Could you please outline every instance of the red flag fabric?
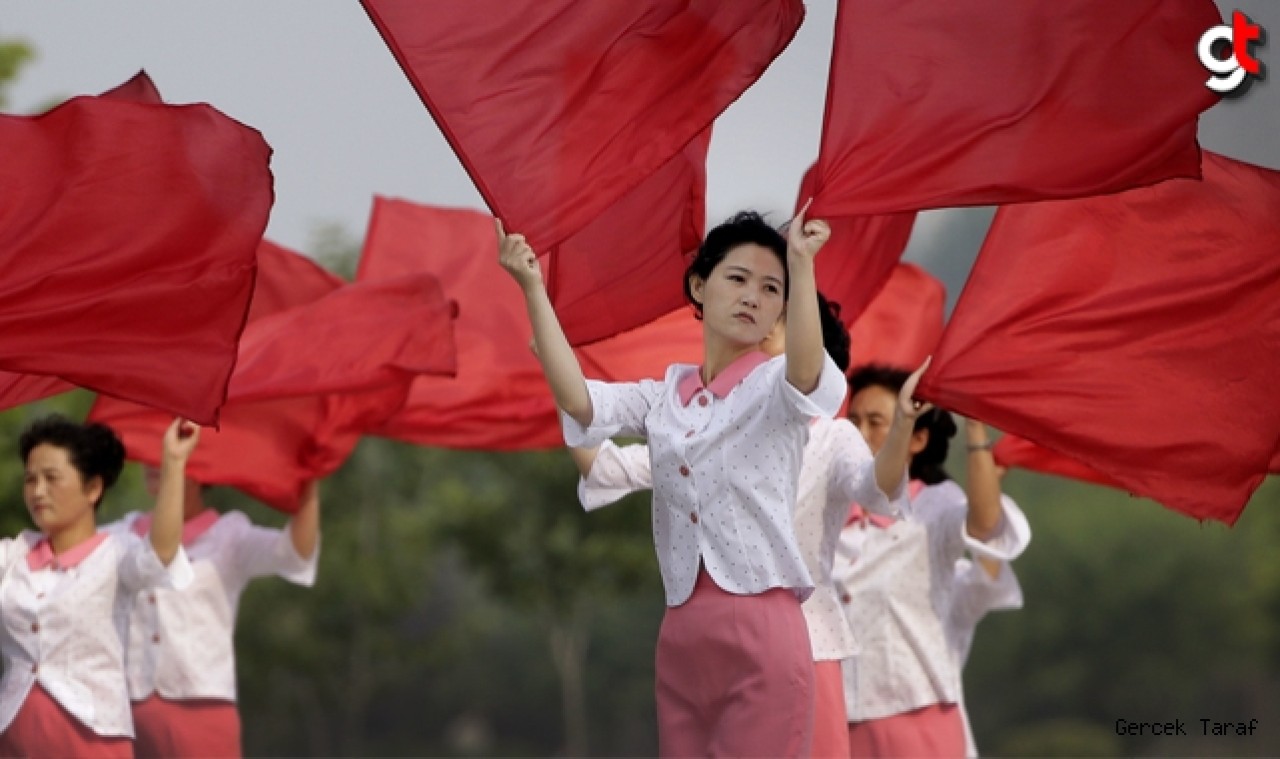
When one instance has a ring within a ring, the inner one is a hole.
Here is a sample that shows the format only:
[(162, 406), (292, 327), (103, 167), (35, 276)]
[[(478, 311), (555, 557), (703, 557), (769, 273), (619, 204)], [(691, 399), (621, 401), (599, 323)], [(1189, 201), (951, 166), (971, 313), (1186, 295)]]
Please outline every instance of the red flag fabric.
[(941, 282), (914, 264), (899, 264), (881, 291), (850, 328), (851, 346), (851, 368), (867, 364), (878, 364), (915, 369), (933, 352), (942, 334), (945, 316), (945, 288)]
[(829, 217), (1089, 196), (1149, 185), (1171, 177), (1199, 177), (1196, 116), (1218, 100), (1203, 84), (1206, 75), (1195, 52), (1200, 35), (1222, 20), (1212, 0), (1075, 0), (1061, 3), (984, 0), (907, 4), (898, 0), (845, 0), (839, 4), (818, 170), (814, 216)]
[(41, 375), (23, 374), (0, 371), (0, 411), (75, 389), (73, 385), (55, 377)]
[[(255, 292), (252, 320), (241, 343), (241, 358), (232, 380), (220, 430), (206, 430), (188, 466), (189, 476), (203, 483), (231, 485), (284, 512), (294, 512), (306, 481), (324, 477), (342, 465), (363, 432), (387, 419), (404, 403), (414, 378), (421, 372), (451, 374), (455, 362), (451, 326), (453, 314), (433, 277), (412, 274), (377, 282), (347, 285), (305, 258), (266, 242), (260, 251), (260, 282)], [(100, 397), (90, 417), (112, 425), (122, 435), (131, 458), (154, 464), (159, 462), (161, 437), (170, 417), (153, 409)]]
[(581, 230), (541, 257), (549, 293), (567, 337), (574, 346), (591, 343), (640, 326), (684, 305), (683, 274), (704, 235), (705, 164), (710, 135), (709, 129), (687, 145), (679, 154)]
[(38, 117), (0, 116), (0, 272), (0, 370), (60, 377), (69, 383), (148, 403), (204, 424), (214, 424), (224, 399), (253, 284), (256, 246), (261, 238), (273, 199), (268, 147), (261, 135), (205, 105), (171, 106), (140, 102), (133, 96), (78, 97)]
[(1079, 461), (1130, 490), (1191, 516), (1233, 523), (1280, 449), (1280, 405), (1274, 402), (1274, 379), (1280, 366), (1280, 173), (1205, 153), (1203, 181), (1175, 180), (1111, 196), (1001, 208), (919, 391), (923, 397)]
[(998, 440), (993, 449), (993, 454), (998, 465), (1008, 468), (1018, 467), (1042, 473), (1123, 489), (1124, 485), (1080, 462), (1014, 435), (1005, 434)]
[[(455, 378), (419, 377), (404, 408), (377, 433), (417, 444), (466, 449), (515, 450), (559, 447), (563, 445), (557, 413), (539, 365), (529, 347), (531, 332), (519, 287), (495, 265), (496, 241), (491, 216), (473, 211), (437, 208), (392, 199), (376, 198), (357, 279), (364, 282), (418, 271), (433, 274), (440, 280), (446, 296), (460, 305), (455, 331), (458, 354)], [(684, 308), (645, 327), (579, 349), (579, 357), (588, 376), (619, 381), (662, 376), (668, 364), (678, 361), (701, 362), (701, 326)]]
[[(841, 318), (848, 328), (860, 318), (893, 275), (909, 240), (916, 216), (915, 212), (868, 216), (831, 216), (811, 211), (807, 218), (826, 220), (831, 228), (831, 238), (815, 261), (815, 272), (819, 291), (841, 305)], [(797, 212), (813, 199), (816, 191), (816, 165), (810, 167), (802, 178), (796, 204)]]
[(593, 5), (589, 11), (573, 0), (477, 0), (467, 3), (423, 3), (412, 0), (362, 0), (364, 7), (495, 215), (513, 232), (523, 233), (546, 262), (549, 290), (571, 343), (584, 344), (635, 327), (679, 307), (684, 256), (702, 240), (705, 153), (712, 121), (750, 86), (792, 39), (805, 12), (800, 0), (641, 0)]

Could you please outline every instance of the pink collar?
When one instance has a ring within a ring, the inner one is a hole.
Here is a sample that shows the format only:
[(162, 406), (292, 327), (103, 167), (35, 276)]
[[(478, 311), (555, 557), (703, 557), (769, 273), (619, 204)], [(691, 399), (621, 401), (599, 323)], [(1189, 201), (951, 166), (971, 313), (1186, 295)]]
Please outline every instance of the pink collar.
[[(717, 397), (723, 399), (755, 368), (769, 360), (769, 355), (759, 351), (753, 351), (738, 358), (718, 374), (705, 388)], [(677, 394), (682, 404), (687, 406), (698, 392), (704, 388), (701, 376), (701, 367), (696, 371), (687, 373), (678, 381)]]
[[(860, 504), (854, 503), (851, 507), (849, 515), (846, 521), (846, 526), (864, 520), (879, 528), (886, 528), (894, 523), (894, 517), (867, 512)], [(920, 480), (911, 480), (908, 484), (908, 500), (914, 500), (926, 485)]]
[(26, 555), (28, 567), (31, 571), (38, 571), (51, 566), (57, 569), (70, 569), (78, 565), (100, 545), (109, 535), (105, 532), (97, 532), (90, 538), (59, 554), (55, 554), (48, 539), (43, 537)]
[[(182, 541), (184, 546), (190, 546), (218, 521), (220, 515), (215, 509), (205, 508), (200, 513), (184, 522)], [(150, 529), (152, 518), (152, 514), (145, 514), (136, 519), (131, 527), (138, 536), (146, 536)]]

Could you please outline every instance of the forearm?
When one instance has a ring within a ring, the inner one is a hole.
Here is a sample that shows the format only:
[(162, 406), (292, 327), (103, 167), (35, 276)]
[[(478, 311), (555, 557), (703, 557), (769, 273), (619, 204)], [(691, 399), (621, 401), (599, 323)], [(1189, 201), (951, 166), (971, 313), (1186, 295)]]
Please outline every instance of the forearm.
[(968, 475), (966, 490), (968, 502), (967, 531), (973, 538), (985, 541), (994, 536), (1000, 526), (1002, 514), (1000, 483), (996, 465), (985, 426), (979, 422), (967, 421), (965, 425), (966, 430)]
[(583, 448), (569, 446), (568, 450), (582, 477), (587, 477), (590, 473), (599, 450), (599, 447)]
[(318, 498), (306, 498), (288, 524), (288, 529), (293, 547), (297, 554), (305, 559), (310, 559), (314, 553), (318, 544), (320, 525), (320, 512)]
[(181, 543), (183, 522), (185, 462), (175, 462), (166, 458), (162, 462), (160, 470), (160, 478), (155, 507), (153, 511), (149, 537), (153, 549), (162, 563), (168, 565), (176, 554)]
[(787, 381), (802, 393), (809, 394), (817, 387), (824, 363), (824, 353), (821, 322), (817, 298), (815, 270), (813, 260), (792, 256), (788, 266), (790, 283), (786, 319), (786, 343)]
[(537, 355), (557, 406), (584, 427), (590, 425), (594, 417), (592, 403), (580, 365), (563, 331), (545, 289), (540, 284), (525, 290), (526, 303), (532, 328)]
[(892, 496), (901, 483), (910, 463), (910, 445), (914, 427), (914, 420), (905, 416), (901, 411), (897, 411), (883, 445), (875, 457), (875, 473), (877, 485), (884, 494)]

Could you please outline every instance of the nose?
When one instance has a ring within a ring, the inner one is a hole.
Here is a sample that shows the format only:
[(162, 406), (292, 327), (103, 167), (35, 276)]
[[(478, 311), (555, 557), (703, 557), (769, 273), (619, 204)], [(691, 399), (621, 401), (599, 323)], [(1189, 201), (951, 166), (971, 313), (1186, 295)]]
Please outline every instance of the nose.
[(758, 288), (749, 286), (743, 290), (741, 301), (743, 305), (752, 309), (757, 309), (759, 305), (759, 293)]

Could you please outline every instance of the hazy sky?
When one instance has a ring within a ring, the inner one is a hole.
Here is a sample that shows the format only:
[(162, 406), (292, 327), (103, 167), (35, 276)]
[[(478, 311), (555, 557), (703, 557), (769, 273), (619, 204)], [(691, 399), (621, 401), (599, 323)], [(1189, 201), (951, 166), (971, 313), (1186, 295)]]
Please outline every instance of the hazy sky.
[[(137, 0), (73, 3), (68, 0), (0, 0), (0, 39), (23, 38), (37, 49), (38, 59), (25, 68), (11, 93), (10, 110), (28, 112), (55, 98), (107, 90), (145, 67), (168, 102), (207, 102), (262, 132), (273, 148), (276, 197), (267, 236), (294, 249), (306, 249), (318, 224), (336, 222), (362, 237), (372, 196), (377, 193), (438, 205), (482, 207), (481, 199), (356, 0), (219, 0), (207, 3)], [(817, 153), (836, 0), (807, 2), (807, 17), (797, 37), (764, 77), (717, 121), (709, 159), (708, 218), (713, 223), (743, 207), (783, 212), (791, 207), (798, 178)], [(1201, 140), (1206, 149), (1280, 170), (1280, 91), (1272, 80), (1258, 83), (1240, 100), (1220, 103), (1202, 117)], [(919, 223), (908, 254), (954, 284), (968, 270), (991, 212), (931, 212)], [(1271, 31), (1272, 45), (1262, 48), (1260, 58), (1280, 73), (1280, 1), (1242, 0), (1218, 3), (1225, 16), (1238, 7)]]

